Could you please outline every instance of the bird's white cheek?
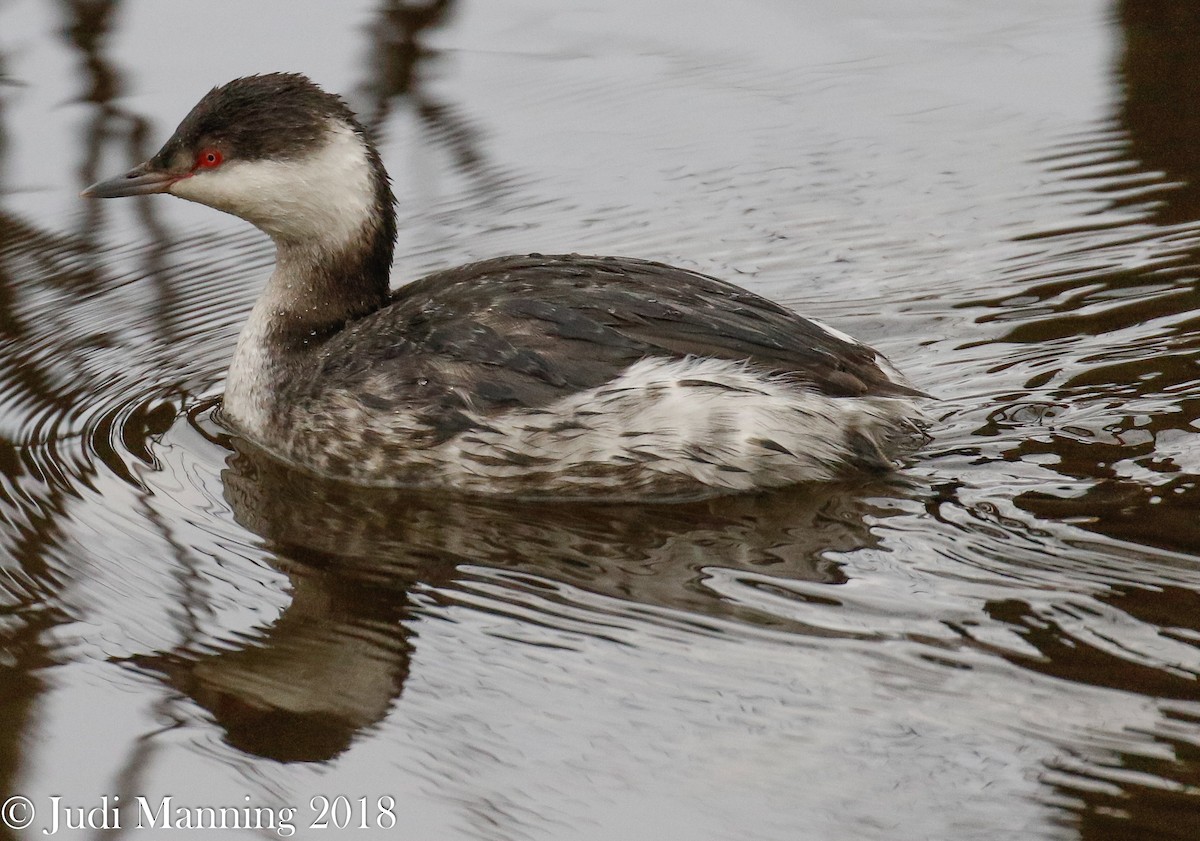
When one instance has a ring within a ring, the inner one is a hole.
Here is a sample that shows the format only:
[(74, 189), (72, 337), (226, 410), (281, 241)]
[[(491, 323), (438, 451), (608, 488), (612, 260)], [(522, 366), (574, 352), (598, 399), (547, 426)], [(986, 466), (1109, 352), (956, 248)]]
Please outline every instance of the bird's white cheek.
[(323, 145), (305, 158), (282, 161), (228, 161), (218, 169), (198, 172), (173, 184), (169, 191), (178, 197), (204, 204), (245, 219), (272, 236), (287, 239), (309, 239), (339, 245), (358, 235), (373, 213), (374, 186), (364, 144), (350, 128), (339, 127), (330, 131)]
[(207, 205), (257, 223), (259, 217), (273, 205), (272, 196), (278, 192), (280, 177), (271, 165), (248, 165), (231, 162), (217, 170), (198, 172), (174, 183), (169, 190), (172, 194), (181, 198)]

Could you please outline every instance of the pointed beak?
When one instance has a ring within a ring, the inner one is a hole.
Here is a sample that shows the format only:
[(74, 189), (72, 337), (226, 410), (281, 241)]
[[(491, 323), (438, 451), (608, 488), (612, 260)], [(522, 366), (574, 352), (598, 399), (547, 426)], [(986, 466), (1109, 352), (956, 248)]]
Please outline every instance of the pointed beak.
[(183, 176), (153, 168), (148, 161), (120, 176), (95, 183), (80, 193), (81, 197), (90, 198), (112, 198), (154, 194), (167, 192), (171, 185)]

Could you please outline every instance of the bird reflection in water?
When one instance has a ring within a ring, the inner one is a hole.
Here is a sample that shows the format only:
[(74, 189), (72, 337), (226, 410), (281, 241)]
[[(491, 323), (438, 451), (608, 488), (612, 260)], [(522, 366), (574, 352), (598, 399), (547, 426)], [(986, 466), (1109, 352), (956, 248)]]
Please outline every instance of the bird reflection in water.
[(802, 488), (760, 496), (732, 497), (662, 506), (585, 503), (532, 503), (478, 498), (426, 495), (333, 482), (293, 470), (239, 440), (220, 439), (237, 450), (222, 475), (225, 498), (239, 524), (263, 538), (272, 551), (271, 563), (289, 578), (292, 602), (258, 635), (186, 643), (176, 650), (131, 658), (135, 666), (157, 674), (209, 712), (233, 746), (248, 753), (284, 761), (321, 761), (338, 756), (366, 729), (383, 720), (400, 695), (409, 672), (417, 610), (409, 594), (418, 588), (426, 599), (453, 601), (461, 583), (478, 577), (536, 585), (540, 596), (569, 602), (572, 591), (588, 594), (588, 611), (596, 611), (596, 596), (615, 611), (604, 623), (621, 622), (619, 610), (632, 603), (642, 617), (688, 615), (688, 621), (720, 633), (725, 621), (796, 631), (796, 624), (723, 598), (705, 585), (706, 570), (715, 567), (794, 580), (838, 585), (847, 580), (830, 554), (860, 548), (875, 542), (864, 515), (872, 485)]

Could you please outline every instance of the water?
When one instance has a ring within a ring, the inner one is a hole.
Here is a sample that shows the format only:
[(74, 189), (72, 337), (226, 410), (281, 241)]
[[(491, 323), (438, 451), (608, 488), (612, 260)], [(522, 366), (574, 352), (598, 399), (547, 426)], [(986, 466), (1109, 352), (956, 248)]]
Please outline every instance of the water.
[[(324, 837), (430, 839), (1188, 839), (1200, 836), (1200, 196), (1199, 5), (1169, 2), (744, 2), (359, 4), (211, 2), (202, 7), (9, 0), (0, 11), (0, 795), (29, 797), (35, 823), (0, 837), (46, 837), (57, 796), (63, 819), (122, 828), (59, 829), (59, 838), (162, 837), (137, 821), (203, 819), (202, 806), (275, 827), (198, 832), (205, 837)], [(238, 329), (271, 262), (270, 247), (238, 221), (167, 198), (85, 204), (76, 191), (151, 154), (202, 92), (238, 74), (299, 69), (346, 96), (377, 130), (402, 201), (399, 277), (505, 252), (575, 250), (659, 258), (725, 277), (804, 310), (879, 347), (938, 401), (933, 444), (888, 479), (670, 507), (542, 505), (364, 492), (312, 482), (239, 449), (210, 417)]]

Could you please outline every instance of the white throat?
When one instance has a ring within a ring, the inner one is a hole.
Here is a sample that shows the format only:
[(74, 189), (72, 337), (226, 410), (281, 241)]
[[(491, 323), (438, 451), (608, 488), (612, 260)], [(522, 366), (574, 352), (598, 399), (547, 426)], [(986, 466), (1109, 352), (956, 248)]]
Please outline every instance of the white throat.
[(286, 302), (280, 299), (280, 292), (284, 287), (278, 266), (257, 300), (239, 335), (234, 355), (227, 373), (223, 403), (224, 413), (242, 432), (253, 437), (261, 437), (270, 424), (272, 399), (278, 385), (276, 381), (276, 361), (271, 352), (270, 329), (285, 308)]
[(281, 243), (298, 243), (332, 252), (352, 242), (372, 220), (375, 209), (375, 185), (366, 142), (352, 127), (332, 120), (324, 144), (307, 156), (289, 160), (230, 160), (213, 171), (201, 171), (170, 186), (171, 194), (225, 211), (250, 222)]

